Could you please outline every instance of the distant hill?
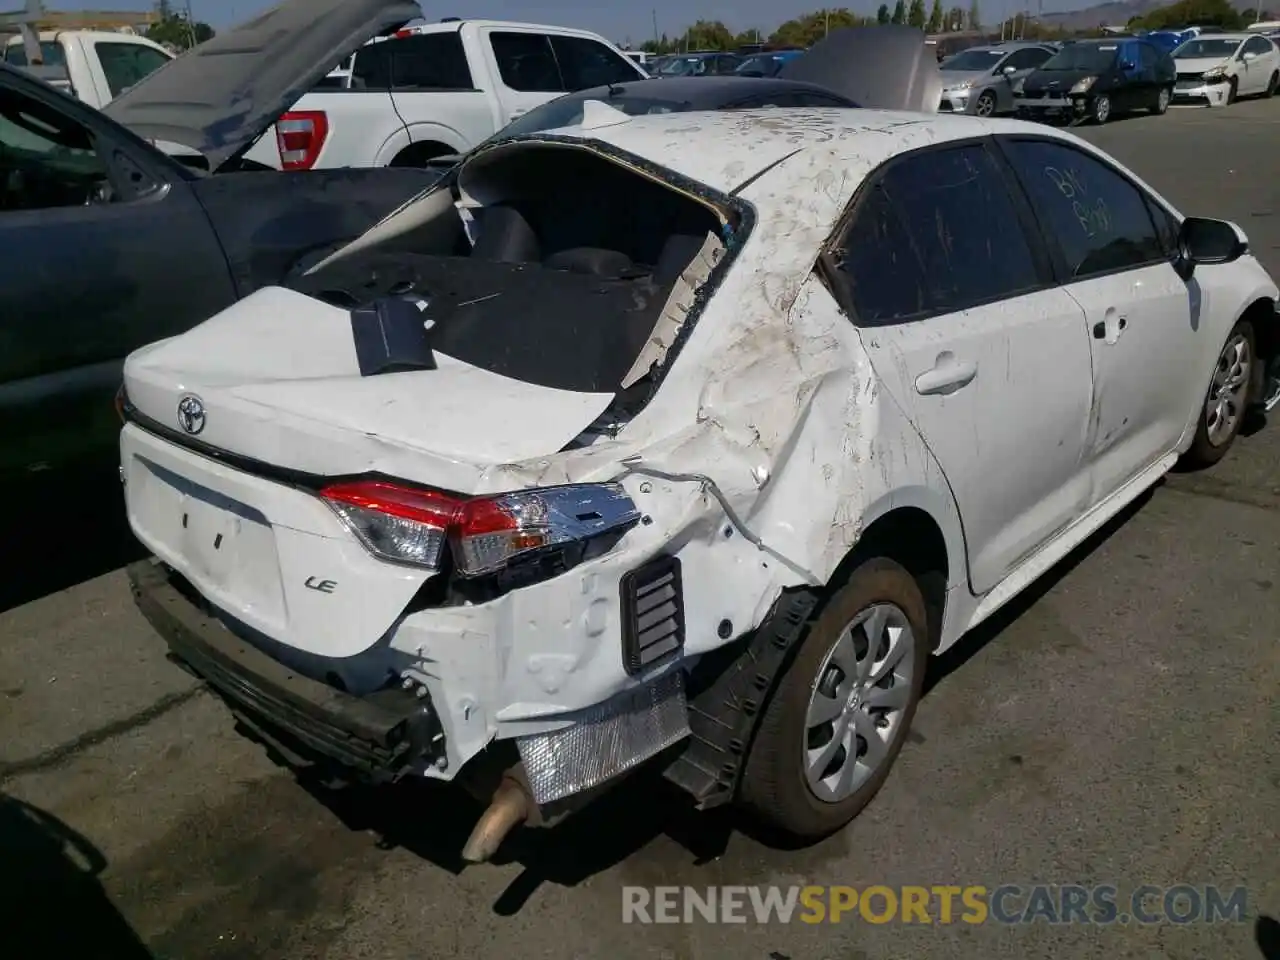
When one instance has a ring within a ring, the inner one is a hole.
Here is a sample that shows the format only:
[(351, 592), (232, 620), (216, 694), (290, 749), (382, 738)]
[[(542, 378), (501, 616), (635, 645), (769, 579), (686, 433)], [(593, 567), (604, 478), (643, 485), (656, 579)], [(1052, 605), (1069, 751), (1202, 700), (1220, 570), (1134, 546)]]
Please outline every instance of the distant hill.
[[(1067, 30), (1086, 30), (1095, 28), (1100, 25), (1123, 26), (1134, 16), (1143, 15), (1155, 9), (1170, 4), (1161, 0), (1114, 0), (1076, 11), (1039, 14), (1035, 19), (1047, 26), (1061, 27)], [(1242, 12), (1250, 14), (1257, 10), (1257, 0), (1232, 0), (1232, 5)]]

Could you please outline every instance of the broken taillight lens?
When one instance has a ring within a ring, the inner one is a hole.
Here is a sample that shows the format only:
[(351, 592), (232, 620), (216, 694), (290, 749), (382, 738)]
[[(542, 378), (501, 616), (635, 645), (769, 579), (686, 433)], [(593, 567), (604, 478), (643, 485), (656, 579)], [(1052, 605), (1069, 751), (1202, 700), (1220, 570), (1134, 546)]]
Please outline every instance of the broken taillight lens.
[(327, 114), (322, 111), (291, 111), (282, 115), (276, 125), (277, 146), (283, 170), (311, 170), (318, 159), (329, 132)]
[(623, 530), (639, 520), (639, 511), (621, 486), (615, 483), (583, 484), (543, 488), (488, 497), (459, 498), (382, 481), (359, 481), (328, 486), (320, 493), (367, 549), (384, 560), (439, 570), (447, 543), (451, 548), (456, 573), (464, 577), (477, 577), (497, 572), (516, 559), (594, 540), (598, 536)]

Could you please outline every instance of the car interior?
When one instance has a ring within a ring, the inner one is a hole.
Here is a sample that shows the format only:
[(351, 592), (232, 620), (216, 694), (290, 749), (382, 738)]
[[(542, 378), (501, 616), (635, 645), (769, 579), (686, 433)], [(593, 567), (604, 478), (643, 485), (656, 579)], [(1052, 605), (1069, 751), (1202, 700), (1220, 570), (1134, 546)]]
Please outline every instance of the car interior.
[(294, 289), (353, 312), (395, 299), (417, 303), (411, 323), (429, 326), (426, 348), (505, 376), (558, 389), (615, 393), (636, 382), (664, 353), (653, 340), (669, 345), (672, 336), (654, 333), (678, 325), (692, 302), (690, 291), (705, 279), (722, 248), (722, 216), (715, 207), (585, 149), (553, 144), (509, 144), (466, 166), (463, 178), (419, 198), (414, 215), (429, 217), (406, 232), (352, 253), (342, 253), (288, 283)]

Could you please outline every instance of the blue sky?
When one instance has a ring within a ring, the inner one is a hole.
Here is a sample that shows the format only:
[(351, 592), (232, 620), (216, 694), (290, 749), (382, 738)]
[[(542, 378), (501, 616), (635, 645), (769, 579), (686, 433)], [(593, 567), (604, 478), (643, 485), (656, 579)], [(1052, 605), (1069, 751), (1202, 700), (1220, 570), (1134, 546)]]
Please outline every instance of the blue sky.
[[(697, 19), (721, 20), (737, 31), (758, 27), (766, 33), (793, 15), (821, 7), (821, 0), (738, 0), (653, 0), (643, 4), (574, 0), (541, 3), (518, 0), (492, 0), (478, 7), (462, 1), (441, 3), (430, 0), (418, 0), (428, 18), (460, 15), (550, 23), (595, 30), (618, 42), (630, 38), (635, 45), (652, 36), (652, 10), (656, 11), (659, 30), (676, 36)], [(190, 0), (195, 17), (219, 28), (230, 26), (269, 6), (273, 0)], [(146, 0), (45, 0), (49, 9), (146, 9), (154, 5)], [(1002, 15), (1008, 16), (1024, 5), (1020, 0), (979, 0), (984, 21), (997, 21)], [(848, 6), (856, 12), (873, 13), (880, 0), (829, 0), (832, 6)], [(1045, 0), (1045, 11), (1083, 8), (1098, 0)], [(1037, 0), (1028, 0), (1033, 14), (1037, 8)], [(186, 0), (175, 0), (180, 7)], [(967, 8), (967, 0), (958, 3)]]

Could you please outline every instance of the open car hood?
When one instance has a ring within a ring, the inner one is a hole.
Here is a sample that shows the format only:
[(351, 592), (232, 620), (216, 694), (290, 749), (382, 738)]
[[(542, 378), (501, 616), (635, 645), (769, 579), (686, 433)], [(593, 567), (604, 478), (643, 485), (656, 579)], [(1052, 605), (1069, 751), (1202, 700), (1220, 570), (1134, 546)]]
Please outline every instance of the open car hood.
[(813, 45), (805, 55), (790, 59), (776, 75), (780, 78), (819, 84), (867, 108), (937, 113), (943, 84), (933, 48), (928, 45), (923, 31), (902, 24), (839, 29)]
[(416, 0), (286, 0), (244, 24), (217, 36), (161, 67), (103, 107), (104, 113), (144, 138), (178, 143), (199, 150), (214, 171), (244, 150), (332, 68), (371, 39), (423, 16)]

